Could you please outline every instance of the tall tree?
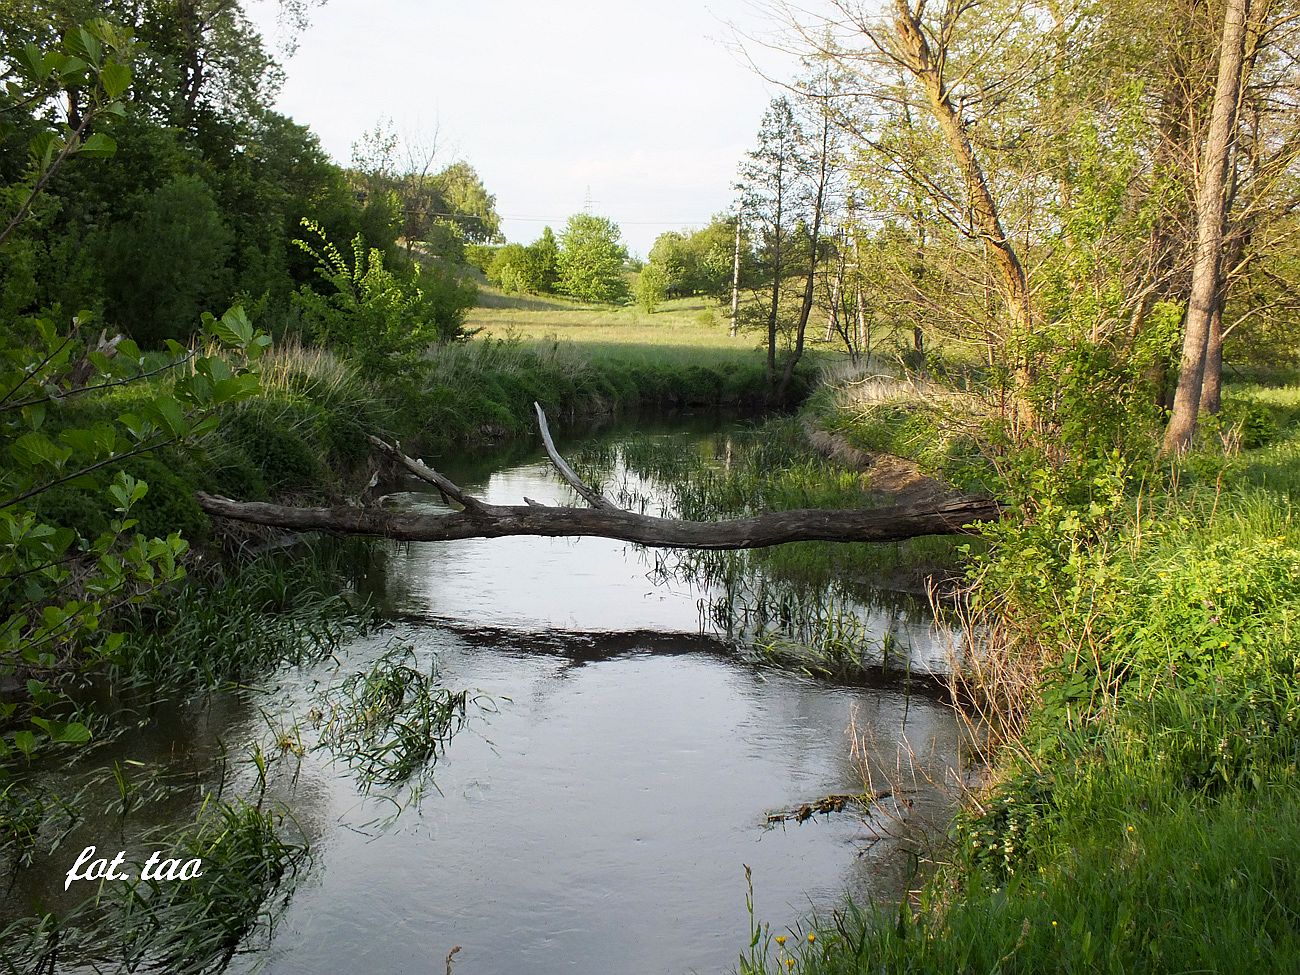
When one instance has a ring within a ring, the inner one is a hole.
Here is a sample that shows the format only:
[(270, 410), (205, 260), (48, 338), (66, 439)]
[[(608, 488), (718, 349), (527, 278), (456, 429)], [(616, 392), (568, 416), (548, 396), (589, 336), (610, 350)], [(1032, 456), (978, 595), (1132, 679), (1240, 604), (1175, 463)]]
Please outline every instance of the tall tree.
[(1227, 210), (1229, 161), (1236, 140), (1238, 103), (1244, 61), (1246, 29), (1250, 0), (1226, 0), (1215, 96), (1206, 140), (1197, 195), (1195, 260), (1184, 333), (1178, 385), (1163, 445), (1164, 452), (1183, 451), (1190, 443), (1196, 427), (1200, 406), (1208, 340), (1220, 293), (1224, 229)]
[(803, 151), (804, 137), (789, 100), (780, 96), (771, 102), (760, 123), (757, 146), (748, 155), (741, 167), (739, 188), (746, 213), (760, 228), (766, 253), (766, 271), (770, 279), (766, 319), (767, 380), (769, 389), (775, 392), (777, 387), (777, 349), (785, 264), (786, 240), (793, 222), (792, 203), (800, 172), (804, 168)]
[(621, 232), (611, 219), (585, 213), (572, 215), (559, 241), (558, 266), (558, 290), (581, 301), (596, 302), (613, 302), (626, 297), (628, 289), (623, 272), (628, 253), (621, 242)]

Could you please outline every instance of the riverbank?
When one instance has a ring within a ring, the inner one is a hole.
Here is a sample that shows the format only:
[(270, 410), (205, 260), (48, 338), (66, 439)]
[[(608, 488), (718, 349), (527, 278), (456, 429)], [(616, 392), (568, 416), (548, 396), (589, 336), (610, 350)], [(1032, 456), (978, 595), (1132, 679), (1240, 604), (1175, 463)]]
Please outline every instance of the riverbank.
[[(370, 476), (368, 434), (399, 441), (428, 457), (537, 435), (533, 403), (540, 402), (556, 428), (581, 419), (645, 410), (724, 407), (759, 410), (764, 402), (765, 374), (757, 353), (714, 357), (666, 356), (659, 360), (609, 355), (563, 342), (526, 343), (520, 340), (478, 339), (465, 343), (434, 348), (419, 367), (401, 376), (369, 377), (348, 361), (325, 350), (289, 345), (272, 351), (263, 365), (261, 394), (222, 413), (220, 426), (195, 449), (166, 449), (122, 463), (122, 469), (149, 484), (149, 492), (133, 510), (144, 533), (161, 537), (175, 531), (199, 549), (215, 540), (212, 523), (193, 498), (198, 491), (251, 501), (274, 500), (289, 503), (335, 503), (358, 496)], [(69, 486), (49, 491), (41, 498), (41, 514), (93, 538), (112, 519), (111, 504), (104, 496)], [(70, 406), (57, 422), (82, 426), (129, 410), (149, 392), (131, 388)], [(811, 388), (812, 372), (799, 374), (800, 391)]]
[[(1276, 442), (1237, 454), (1208, 448), (1142, 483), (1118, 460), (1081, 494), (1044, 481), (1032, 515), (986, 531), (987, 551), (972, 557), (967, 581), (973, 621), (983, 633), (986, 657), (961, 680), (969, 715), (988, 735), (989, 783), (968, 795), (951, 833), (932, 848), (933, 878), (900, 906), (863, 904), (811, 920), (809, 929), (760, 939), (742, 963), (741, 972), (789, 970), (810, 973), (966, 971), (1033, 972), (1294, 970), (1300, 966), (1300, 888), (1291, 853), (1300, 843), (1300, 635), (1300, 532), (1288, 499), (1300, 480), (1300, 433), (1294, 426), (1296, 390), (1250, 388), (1234, 391), (1230, 415), (1251, 417), (1254, 430), (1273, 431)], [(871, 411), (856, 439), (905, 441), (901, 410)], [(854, 415), (841, 412), (839, 426), (852, 429)], [(955, 455), (931, 456), (935, 471)]]

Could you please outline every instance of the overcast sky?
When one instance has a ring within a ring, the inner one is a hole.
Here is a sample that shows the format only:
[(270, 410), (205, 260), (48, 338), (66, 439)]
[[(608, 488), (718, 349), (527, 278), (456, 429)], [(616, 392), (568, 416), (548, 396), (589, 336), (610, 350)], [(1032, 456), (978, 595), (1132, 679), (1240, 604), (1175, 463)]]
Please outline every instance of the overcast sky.
[[(594, 3), (527, 0), (332, 0), (313, 12), (296, 54), (284, 60), (287, 77), (278, 108), (315, 131), (338, 162), (348, 162), (352, 143), (381, 116), (390, 116), (399, 132), (427, 133), (438, 127), (446, 163), (463, 157), (477, 169), (496, 201), (509, 240), (531, 242), (547, 222), (557, 229), (590, 198), (593, 212), (614, 218), (631, 250), (644, 256), (659, 232), (703, 223), (730, 206), (737, 162), (752, 145), (762, 112), (775, 91), (745, 62), (730, 23), (751, 35), (770, 33), (773, 26), (745, 0), (666, 0)], [(273, 49), (277, 44), (275, 0), (255, 0), (248, 6)], [(752, 53), (767, 73), (784, 78), (794, 71), (783, 59), (759, 46)]]

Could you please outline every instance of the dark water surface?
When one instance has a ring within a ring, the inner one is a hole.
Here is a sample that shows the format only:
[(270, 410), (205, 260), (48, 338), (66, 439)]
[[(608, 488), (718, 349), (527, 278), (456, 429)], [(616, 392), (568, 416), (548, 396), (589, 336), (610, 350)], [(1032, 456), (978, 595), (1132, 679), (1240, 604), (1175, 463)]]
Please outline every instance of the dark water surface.
[[(202, 715), (184, 713), (122, 747), (125, 758), (211, 764), (221, 741), (232, 755), (256, 739), (269, 750), (286, 729), (304, 727), (323, 693), (395, 645), (409, 645), (422, 663), (435, 659), (447, 687), (475, 689), (491, 701), (450, 744), (424, 793), (363, 794), (353, 776), (316, 750), (282, 765), (267, 794), (286, 803), (315, 852), (266, 948), (237, 958), (231, 970), (282, 973), (443, 973), (446, 953), (459, 944), (455, 974), (727, 972), (748, 940), (744, 866), (752, 867), (757, 915), (779, 928), (840, 902), (846, 891), (896, 898), (906, 881), (906, 823), (940, 822), (948, 808), (941, 792), (908, 770), (910, 752), (940, 781), (957, 762), (958, 728), (945, 704), (900, 690), (845, 687), (749, 665), (700, 628), (702, 593), (686, 583), (657, 585), (648, 580), (646, 554), (614, 540), (511, 539), (408, 545), (394, 550), (370, 579), (394, 625), (355, 641), (339, 659), (275, 675), (263, 693), (220, 694)], [(467, 488), (493, 502), (567, 500), (566, 490), (540, 458), (526, 455), (496, 467), (441, 465)], [(864, 790), (863, 758), (852, 747), (851, 725), (866, 741), (872, 788), (902, 788), (870, 819), (848, 812), (770, 828), (766, 817), (825, 795)], [(915, 610), (890, 619), (902, 642), (932, 666), (940, 655), (927, 617)], [(63, 876), (48, 875), (34, 884), (54, 898)], [(396, 503), (433, 505), (437, 497), (411, 494)], [(702, 439), (726, 434), (688, 429), (676, 435)]]

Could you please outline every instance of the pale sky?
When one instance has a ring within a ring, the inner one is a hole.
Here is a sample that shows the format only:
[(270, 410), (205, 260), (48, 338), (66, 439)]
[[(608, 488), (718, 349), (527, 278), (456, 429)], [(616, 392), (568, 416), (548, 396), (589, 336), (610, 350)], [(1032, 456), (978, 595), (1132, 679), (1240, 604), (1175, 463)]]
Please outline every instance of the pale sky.
[[(391, 117), (399, 133), (439, 130), (444, 164), (463, 157), (477, 169), (496, 201), (508, 239), (528, 243), (548, 224), (557, 230), (591, 198), (591, 210), (618, 222), (630, 249), (644, 257), (659, 232), (704, 224), (713, 213), (730, 209), (737, 163), (753, 143), (765, 105), (777, 92), (745, 62), (730, 23), (750, 35), (769, 36), (774, 26), (745, 0), (582, 3), (529, 0), (332, 0), (316, 10), (293, 58), (281, 58), (288, 76), (277, 108), (313, 129), (336, 161), (348, 163), (352, 143), (382, 116)], [(247, 6), (273, 49), (277, 48), (275, 0), (255, 0)], [(767, 74), (786, 79), (795, 65), (761, 45), (746, 44)]]

